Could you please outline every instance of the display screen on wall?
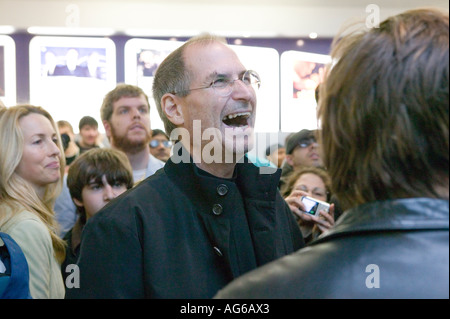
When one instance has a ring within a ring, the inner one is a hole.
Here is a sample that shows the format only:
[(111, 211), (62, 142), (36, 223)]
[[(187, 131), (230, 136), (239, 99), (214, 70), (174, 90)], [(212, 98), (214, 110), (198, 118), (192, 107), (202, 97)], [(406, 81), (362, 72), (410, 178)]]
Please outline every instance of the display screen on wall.
[(281, 66), (281, 130), (284, 132), (296, 132), (305, 129), (317, 129), (319, 125), (317, 118), (317, 105), (315, 97), (315, 91), (318, 85), (322, 82), (326, 65), (331, 61), (330, 56), (296, 51), (286, 51), (281, 56), (280, 62)]
[(56, 121), (61, 120), (69, 121), (73, 126), (75, 133), (78, 132), (78, 122), (85, 115), (93, 116), (99, 123), (99, 131), (104, 131), (100, 116), (100, 109), (104, 97), (116, 84), (116, 58), (115, 45), (112, 40), (104, 38), (38, 37), (33, 38), (30, 42), (30, 103), (41, 106), (50, 112)]
[(153, 97), (152, 90), (154, 75), (156, 69), (159, 65), (170, 53), (183, 44), (183, 42), (177, 41), (142, 39), (131, 39), (126, 42), (124, 55), (125, 75), (125, 81), (126, 83), (139, 86), (147, 95), (149, 98), (151, 127), (154, 129), (160, 129), (164, 130), (164, 126), (162, 121), (159, 116)]
[(235, 50), (244, 66), (248, 69), (254, 70), (260, 75), (261, 81), (261, 86), (257, 94), (257, 113), (255, 127), (255, 132), (279, 132), (279, 120), (280, 106), (279, 96), (280, 78), (279, 63), (280, 59), (277, 49), (260, 47), (240, 46), (234, 45), (231, 47)]
[[(258, 101), (257, 112), (257, 118), (255, 126), (255, 131), (264, 132), (278, 132), (279, 128), (279, 57), (278, 53), (275, 49), (232, 45), (233, 48), (246, 68), (254, 70), (258, 72), (262, 80), (261, 88), (257, 94)], [(137, 85), (143, 89), (149, 97), (151, 105), (151, 116), (152, 128), (157, 128), (164, 129), (162, 122), (156, 109), (155, 103), (152, 97), (152, 90), (153, 78), (155, 70), (168, 54), (183, 44), (184, 42), (164, 40), (136, 39), (130, 39), (125, 46), (125, 82), (132, 84)]]
[(16, 104), (16, 88), (15, 49), (15, 45), (14, 41), (11, 37), (4, 35), (0, 35), (0, 100), (7, 106), (11, 106)]

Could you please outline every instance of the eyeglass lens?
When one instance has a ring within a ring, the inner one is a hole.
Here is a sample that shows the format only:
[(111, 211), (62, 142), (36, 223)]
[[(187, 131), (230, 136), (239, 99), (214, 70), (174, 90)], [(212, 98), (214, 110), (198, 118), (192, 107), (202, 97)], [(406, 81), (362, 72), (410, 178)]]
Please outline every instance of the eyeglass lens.
[(317, 143), (316, 139), (312, 138), (308, 138), (310, 139), (305, 139), (300, 141), (298, 144), (301, 148), (305, 148), (309, 146), (314, 143)]
[(157, 147), (162, 143), (164, 147), (171, 147), (172, 143), (169, 141), (163, 141), (153, 140), (150, 142), (150, 146), (151, 148), (155, 148)]
[(216, 92), (221, 96), (227, 96), (232, 93), (235, 82), (239, 80), (243, 82), (247, 86), (251, 86), (255, 91), (259, 89), (260, 85), (260, 77), (255, 71), (251, 70), (247, 70), (242, 76), (241, 78), (233, 80), (224, 79), (216, 80), (211, 85)]

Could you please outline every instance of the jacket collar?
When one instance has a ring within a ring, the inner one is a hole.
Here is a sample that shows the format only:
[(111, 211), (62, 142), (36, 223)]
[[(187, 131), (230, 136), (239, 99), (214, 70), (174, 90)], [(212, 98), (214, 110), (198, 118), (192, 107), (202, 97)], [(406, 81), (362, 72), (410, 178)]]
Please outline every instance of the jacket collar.
[(320, 241), (333, 237), (355, 232), (366, 232), (392, 230), (421, 230), (434, 229), (449, 230), (449, 200), (428, 198), (410, 198), (406, 199), (401, 199), (371, 202), (356, 207), (345, 212), (339, 219), (332, 229), (319, 238)]
[(278, 191), (277, 187), (281, 173), (281, 169), (271, 170), (272, 174), (262, 173), (262, 169), (253, 164), (245, 155), (243, 161), (236, 164), (235, 170), (232, 179), (225, 179), (213, 176), (197, 167), (193, 162), (192, 158), (184, 147), (180, 147), (178, 152), (186, 152), (176, 158), (178, 159), (174, 162), (172, 156), (167, 162), (165, 166), (165, 172), (170, 176), (177, 177), (183, 184), (184, 189), (191, 190), (196, 193), (203, 192), (206, 194), (216, 187), (210, 187), (219, 182), (234, 182), (240, 190), (244, 198), (257, 199), (264, 200), (275, 201), (276, 195)]

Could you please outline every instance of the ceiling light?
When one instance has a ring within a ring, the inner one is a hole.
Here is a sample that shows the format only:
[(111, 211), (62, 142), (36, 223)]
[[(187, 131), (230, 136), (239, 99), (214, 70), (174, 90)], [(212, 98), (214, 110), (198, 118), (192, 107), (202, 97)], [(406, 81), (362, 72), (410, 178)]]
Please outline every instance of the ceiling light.
[(318, 35), (316, 32), (312, 32), (309, 34), (309, 38), (311, 39), (315, 39), (319, 36)]
[(12, 26), (8, 25), (0, 25), (0, 34), (12, 34), (15, 30), (16, 29)]
[(199, 34), (201, 32), (197, 30), (184, 30), (178, 29), (174, 30), (168, 29), (127, 29), (123, 31), (126, 35), (134, 37), (187, 37), (191, 37)]

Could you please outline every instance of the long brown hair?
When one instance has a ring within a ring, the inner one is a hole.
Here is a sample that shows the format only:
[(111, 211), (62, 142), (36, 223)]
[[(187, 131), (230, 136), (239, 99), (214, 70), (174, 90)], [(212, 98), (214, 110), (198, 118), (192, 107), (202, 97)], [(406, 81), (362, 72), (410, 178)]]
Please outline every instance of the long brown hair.
[(448, 187), (449, 157), (449, 15), (433, 9), (416, 9), (387, 19), (377, 28), (336, 38), (333, 45), (332, 56), (334, 63), (320, 89), (319, 118), (322, 124), (321, 142), (324, 150), (324, 162), (332, 181), (332, 191), (339, 199), (344, 209), (370, 201), (414, 197), (439, 197), (438, 187)]
[[(19, 105), (2, 110), (0, 118), (0, 203), (5, 204), (10, 207), (12, 213), (8, 217), (4, 214), (0, 215), (0, 225), (4, 223), (17, 213), (19, 213), (25, 209), (36, 215), (47, 227), (49, 231), (54, 249), (56, 258), (61, 262), (65, 256), (65, 243), (58, 235), (58, 225), (54, 218), (53, 206), (56, 199), (59, 195), (61, 191), (64, 172), (64, 164), (65, 160), (61, 141), (56, 124), (49, 113), (43, 107), (28, 105)], [(23, 135), (18, 121), (23, 117), (33, 113), (43, 115), (50, 121), (58, 137), (57, 145), (60, 150), (61, 155), (60, 160), (60, 170), (61, 178), (59, 182), (47, 185), (44, 197), (40, 198), (33, 188), (16, 173), (16, 169), (22, 158), (24, 143)]]

